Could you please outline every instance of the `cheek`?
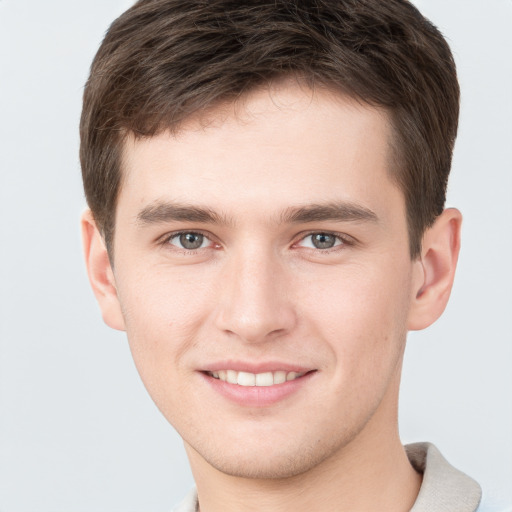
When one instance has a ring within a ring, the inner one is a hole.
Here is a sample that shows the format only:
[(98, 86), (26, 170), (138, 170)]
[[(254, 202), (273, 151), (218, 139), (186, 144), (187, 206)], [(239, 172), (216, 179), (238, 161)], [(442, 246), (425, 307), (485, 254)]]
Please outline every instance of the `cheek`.
[(204, 309), (204, 303), (207, 298), (206, 287), (201, 286), (202, 279), (199, 275), (191, 277), (190, 272), (162, 267), (160, 268), (149, 268), (146, 272), (141, 271), (121, 276), (122, 287), (118, 292), (124, 315), (131, 332), (138, 334), (152, 333), (154, 335), (168, 334), (169, 328), (177, 335), (185, 335), (187, 331), (197, 325), (197, 318)]
[(353, 268), (346, 272), (340, 271), (324, 290), (321, 295), (311, 295), (308, 300), (309, 310), (303, 312), (311, 324), (316, 326), (322, 338), (327, 341), (339, 367), (345, 368), (345, 372), (352, 374), (370, 373), (380, 367), (388, 367), (401, 351), (405, 342), (407, 313), (409, 307), (408, 298), (409, 277), (396, 269), (391, 265), (381, 267)]
[(120, 276), (119, 282), (123, 283), (118, 293), (125, 321), (127, 335), (134, 361), (144, 383), (152, 395), (163, 386), (175, 380), (183, 370), (184, 356), (195, 343), (198, 331), (204, 323), (208, 310), (206, 303), (209, 299), (205, 289), (198, 286), (198, 281), (193, 282), (183, 273), (161, 271), (141, 272)]

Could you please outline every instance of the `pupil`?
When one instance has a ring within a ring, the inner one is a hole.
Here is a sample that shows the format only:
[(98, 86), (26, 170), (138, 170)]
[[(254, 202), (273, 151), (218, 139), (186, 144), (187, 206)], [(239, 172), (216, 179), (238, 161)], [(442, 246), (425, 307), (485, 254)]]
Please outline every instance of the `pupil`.
[(312, 236), (313, 245), (317, 248), (322, 249), (332, 248), (334, 246), (335, 242), (335, 237), (331, 235), (323, 233), (319, 233)]
[(180, 235), (180, 242), (183, 247), (187, 249), (196, 249), (202, 246), (204, 237), (200, 234), (191, 233), (188, 233)]

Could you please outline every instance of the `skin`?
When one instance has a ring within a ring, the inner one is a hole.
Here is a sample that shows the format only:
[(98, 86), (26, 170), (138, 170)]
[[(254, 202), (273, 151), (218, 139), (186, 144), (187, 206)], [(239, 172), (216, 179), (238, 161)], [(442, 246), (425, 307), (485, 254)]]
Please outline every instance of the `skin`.
[[(202, 511), (259, 510), (410, 510), (422, 480), (410, 466), (398, 436), (397, 413), (399, 381), (407, 330), (425, 328), (442, 313), (450, 292), (458, 254), (461, 217), (457, 210), (446, 210), (425, 234), (421, 258), (410, 259), (403, 194), (390, 178), (388, 166), (391, 131), (386, 113), (327, 90), (311, 91), (295, 84), (286, 83), (255, 91), (236, 104), (223, 105), (188, 121), (176, 136), (166, 132), (148, 139), (127, 138), (123, 158), (124, 179), (117, 206), (113, 268), (90, 211), (82, 219), (84, 246), (90, 279), (107, 325), (126, 331), (137, 368), (153, 400), (184, 440), (196, 482)], [(298, 366), (310, 372), (294, 392), (270, 404), (240, 403), (225, 397), (205, 371), (216, 365), (227, 369), (243, 364), (263, 367)], [(346, 214), (314, 219), (303, 209), (329, 204)], [(178, 232), (204, 235), (199, 249), (182, 249)], [(311, 234), (331, 235), (332, 248), (316, 248)], [(193, 217), (190, 207), (207, 209), (214, 218)], [(289, 214), (301, 208), (302, 216)]]

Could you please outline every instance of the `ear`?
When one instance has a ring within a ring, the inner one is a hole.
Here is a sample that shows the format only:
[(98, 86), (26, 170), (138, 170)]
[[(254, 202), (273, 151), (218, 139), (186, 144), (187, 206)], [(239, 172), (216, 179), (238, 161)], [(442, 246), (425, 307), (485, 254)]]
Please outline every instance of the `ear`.
[(462, 216), (458, 209), (450, 208), (444, 211), (436, 220), (433, 226), (426, 231), (423, 237), (421, 255), (415, 264), (415, 272), (413, 294), (411, 306), (409, 313), (408, 330), (421, 330), (435, 322), (441, 315), (447, 305), (454, 279), (460, 246), (460, 236)]
[(91, 211), (88, 209), (82, 214), (81, 221), (82, 239), (86, 266), (90, 283), (101, 310), (104, 322), (109, 326), (115, 329), (121, 330), (125, 330), (124, 321), (116, 288), (114, 274), (110, 262), (104, 240), (96, 225)]

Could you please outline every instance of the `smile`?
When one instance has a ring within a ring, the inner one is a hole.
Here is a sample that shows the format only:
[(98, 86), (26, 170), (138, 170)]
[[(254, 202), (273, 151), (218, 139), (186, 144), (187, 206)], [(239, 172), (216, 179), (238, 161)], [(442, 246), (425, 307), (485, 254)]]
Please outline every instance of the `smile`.
[(295, 372), (279, 371), (259, 373), (256, 374), (242, 371), (228, 370), (218, 370), (220, 371), (208, 372), (209, 375), (214, 378), (230, 384), (235, 384), (246, 387), (266, 387), (284, 383), (302, 377), (307, 372), (301, 373)]

